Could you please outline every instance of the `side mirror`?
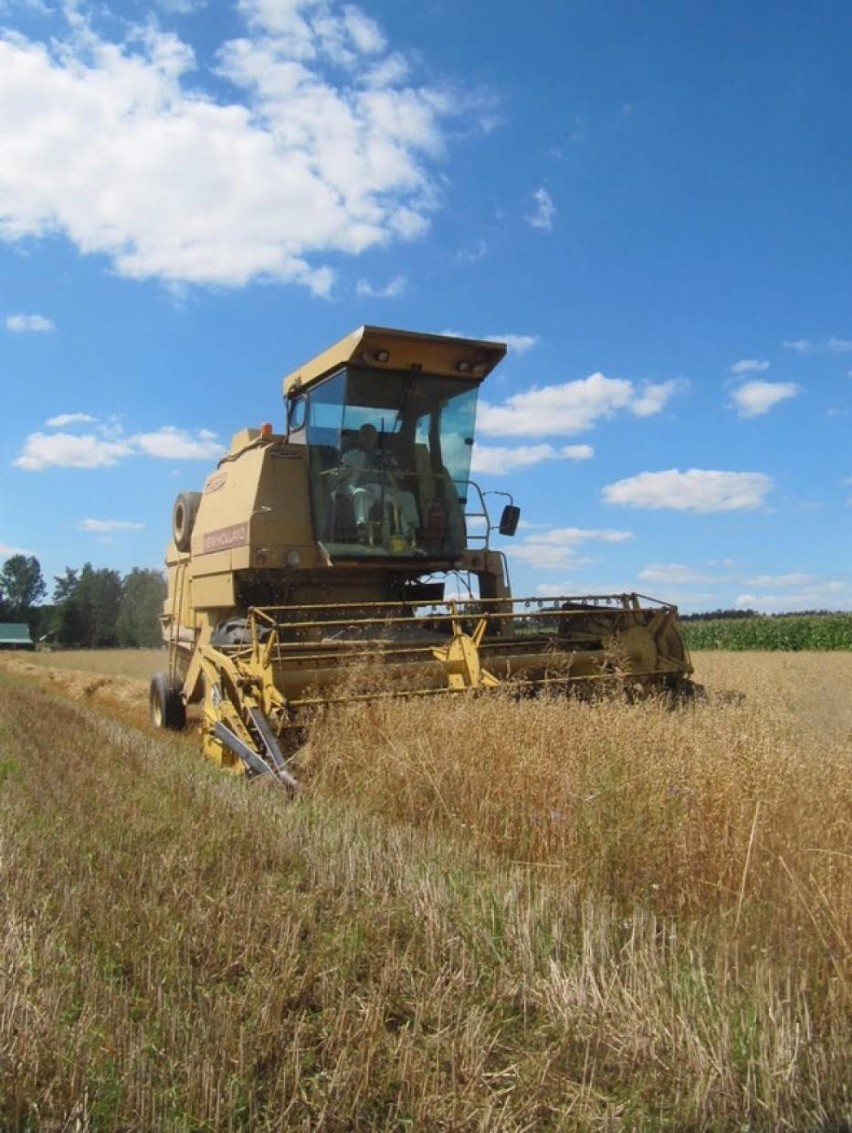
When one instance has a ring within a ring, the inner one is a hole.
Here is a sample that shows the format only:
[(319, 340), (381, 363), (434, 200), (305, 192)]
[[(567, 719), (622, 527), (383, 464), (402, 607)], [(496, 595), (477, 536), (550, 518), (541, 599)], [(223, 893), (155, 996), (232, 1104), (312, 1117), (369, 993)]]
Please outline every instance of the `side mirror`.
[(288, 433), (301, 430), (305, 426), (306, 412), (306, 399), (303, 397), (298, 397), (288, 402), (287, 413)]
[(520, 517), (520, 508), (514, 505), (506, 505), (503, 510), (500, 520), (498, 528), (500, 534), (506, 536), (514, 536), (516, 532)]

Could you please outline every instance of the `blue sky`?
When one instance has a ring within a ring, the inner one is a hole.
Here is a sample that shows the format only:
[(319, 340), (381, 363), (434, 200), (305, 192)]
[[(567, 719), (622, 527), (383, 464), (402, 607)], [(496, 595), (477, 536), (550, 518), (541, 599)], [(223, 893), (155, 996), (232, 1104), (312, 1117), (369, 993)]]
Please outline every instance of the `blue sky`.
[(0, 560), (19, 551), (39, 557), (46, 579), (85, 562), (120, 570), (161, 565), (177, 491), (198, 489), (233, 433), (266, 420), (282, 425), (281, 377), (362, 323), (506, 340), (510, 355), (484, 385), (474, 463), (482, 488), (512, 492), (524, 518), (515, 540), (502, 540), (518, 595), (638, 590), (693, 611), (740, 605), (768, 611), (852, 607), (852, 222), (852, 4), (758, 0), (538, 0), (530, 5), (364, 0), (163, 0), (158, 3), (0, 0)]

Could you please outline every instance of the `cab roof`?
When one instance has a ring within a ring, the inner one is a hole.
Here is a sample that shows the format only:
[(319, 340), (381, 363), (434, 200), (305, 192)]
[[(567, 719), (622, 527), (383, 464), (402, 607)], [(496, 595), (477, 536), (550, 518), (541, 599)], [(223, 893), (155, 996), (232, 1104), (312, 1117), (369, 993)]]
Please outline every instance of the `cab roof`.
[(481, 382), (506, 354), (507, 348), (503, 343), (460, 338), (364, 325), (287, 376), (283, 382), (285, 396), (291, 396), (305, 391), (318, 381), (348, 364), (352, 364), (380, 371), (422, 371), (426, 373), (460, 378)]

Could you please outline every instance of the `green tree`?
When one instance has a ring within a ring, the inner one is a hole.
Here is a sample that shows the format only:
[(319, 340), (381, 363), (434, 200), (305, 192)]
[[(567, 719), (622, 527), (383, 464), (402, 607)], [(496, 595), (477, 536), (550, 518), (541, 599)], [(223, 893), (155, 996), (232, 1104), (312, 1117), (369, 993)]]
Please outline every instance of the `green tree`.
[(109, 647), (118, 645), (117, 625), (122, 593), (121, 578), (117, 571), (104, 568), (96, 570), (87, 562), (79, 572), (68, 567), (64, 576), (55, 578), (56, 585), (54, 599), (57, 604), (55, 630), (58, 644), (88, 648)]
[(47, 592), (39, 561), (35, 557), (18, 554), (6, 560), (0, 572), (0, 619), (10, 621), (26, 621), (32, 634), (36, 637), (40, 629), (40, 618), (36, 605)]
[(151, 569), (134, 568), (123, 580), (121, 601), (116, 625), (119, 644), (123, 646), (149, 648), (157, 647), (163, 642), (159, 620), (166, 592), (166, 584), (161, 572)]
[(7, 559), (0, 571), (0, 593), (3, 597), (4, 603), (11, 611), (13, 616), (26, 617), (38, 600), (46, 595), (47, 590), (38, 560), (33, 556), (18, 554)]
[(83, 611), (77, 593), (79, 585), (79, 572), (67, 566), (63, 576), (54, 576), (54, 586), (53, 601), (55, 605), (55, 611), (52, 629), (57, 644), (64, 646), (82, 646), (85, 635)]

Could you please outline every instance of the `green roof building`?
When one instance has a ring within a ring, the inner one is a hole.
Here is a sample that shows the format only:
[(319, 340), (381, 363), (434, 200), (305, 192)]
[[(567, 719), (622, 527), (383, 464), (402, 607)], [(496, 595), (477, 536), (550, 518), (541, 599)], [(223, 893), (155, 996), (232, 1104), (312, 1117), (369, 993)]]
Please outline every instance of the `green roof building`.
[(25, 623), (0, 623), (0, 649), (14, 649), (33, 650), (35, 647), (30, 635), (29, 626)]

